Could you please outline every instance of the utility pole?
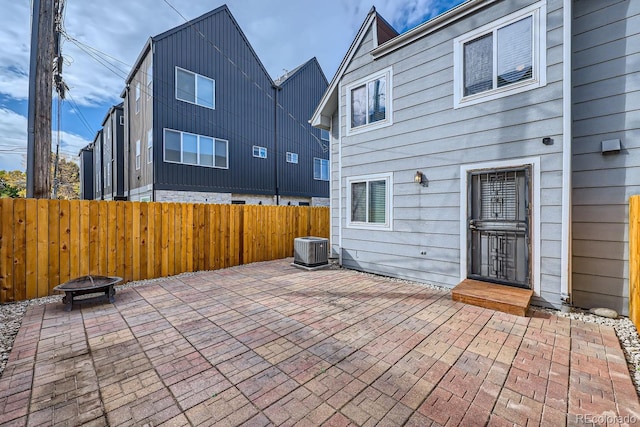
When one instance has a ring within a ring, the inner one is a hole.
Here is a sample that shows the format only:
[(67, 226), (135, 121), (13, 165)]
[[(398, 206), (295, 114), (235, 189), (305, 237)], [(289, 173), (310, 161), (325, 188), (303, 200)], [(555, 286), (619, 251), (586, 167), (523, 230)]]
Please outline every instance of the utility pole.
[(32, 21), (32, 32), (30, 62), (29, 90), (28, 129), (27, 162), (27, 198), (50, 198), (50, 177), (51, 135), (52, 78), (53, 44), (54, 20), (54, 0), (33, 0)]

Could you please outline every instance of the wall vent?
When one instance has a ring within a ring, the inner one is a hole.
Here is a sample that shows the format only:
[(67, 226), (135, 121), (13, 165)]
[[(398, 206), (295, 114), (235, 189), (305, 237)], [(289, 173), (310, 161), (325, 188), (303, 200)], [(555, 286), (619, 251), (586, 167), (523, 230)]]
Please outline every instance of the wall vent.
[(308, 267), (314, 267), (328, 264), (328, 239), (317, 237), (299, 237), (294, 239), (294, 263), (300, 265)]

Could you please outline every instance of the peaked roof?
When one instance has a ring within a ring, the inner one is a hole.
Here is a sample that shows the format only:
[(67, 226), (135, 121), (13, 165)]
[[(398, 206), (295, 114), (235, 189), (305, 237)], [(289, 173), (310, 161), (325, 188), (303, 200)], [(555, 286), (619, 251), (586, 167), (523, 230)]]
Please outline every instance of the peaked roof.
[(340, 81), (357, 48), (368, 30), (374, 23), (377, 36), (374, 40), (374, 48), (371, 53), (375, 59), (389, 53), (415, 41), (498, 0), (466, 0), (465, 2), (425, 22), (402, 34), (398, 34), (389, 23), (372, 8), (366, 18), (321, 100), (310, 121), (312, 126), (329, 130), (331, 115), (337, 108), (338, 102), (337, 88)]
[(289, 71), (282, 76), (276, 79), (274, 82), (277, 86), (281, 86), (289, 81), (297, 74), (308, 67), (314, 65), (318, 68), (325, 82), (328, 83), (325, 75), (316, 57), (313, 57), (304, 63), (293, 69), (293, 70)]
[[(127, 85), (129, 84), (140, 67), (147, 53), (150, 51), (152, 43), (162, 40), (184, 30), (190, 30), (191, 27), (221, 12), (226, 12), (231, 21), (246, 44), (250, 51), (269, 80), (273, 85), (273, 79), (269, 74), (239, 25), (226, 4), (221, 6), (200, 16), (181, 24), (155, 36), (150, 37), (143, 48), (130, 72), (125, 81)], [(124, 97), (124, 90), (121, 96)]]
[(372, 7), (356, 35), (354, 39), (323, 96), (320, 101), (309, 122), (312, 126), (324, 129), (329, 130), (330, 126), (330, 116), (336, 108), (338, 100), (337, 89), (340, 80), (357, 49), (361, 43), (368, 30), (376, 20), (377, 14), (375, 7)]

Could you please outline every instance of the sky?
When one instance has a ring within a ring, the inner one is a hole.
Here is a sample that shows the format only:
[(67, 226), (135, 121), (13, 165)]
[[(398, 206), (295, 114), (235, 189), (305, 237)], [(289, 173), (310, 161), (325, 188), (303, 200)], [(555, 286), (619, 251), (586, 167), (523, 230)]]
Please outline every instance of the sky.
[[(78, 151), (92, 141), (110, 107), (121, 102), (119, 96), (124, 87), (124, 80), (148, 38), (184, 23), (184, 18), (193, 19), (222, 5), (225, 1), (209, 0), (113, 0), (107, 1), (65, 0), (64, 25), (65, 37), (61, 48), (64, 58), (63, 77), (69, 88), (67, 99), (62, 102), (58, 127), (57, 101), (54, 96), (52, 122), (52, 143), (54, 148), (60, 135), (60, 154), (77, 161)], [(332, 78), (372, 5), (400, 34), (464, 1), (455, 0), (227, 0), (227, 5), (273, 80), (316, 56), (328, 80)], [(0, 104), (0, 170), (26, 170), (29, 53), (30, 47), (31, 0), (3, 2), (3, 13), (11, 18), (0, 27)]]

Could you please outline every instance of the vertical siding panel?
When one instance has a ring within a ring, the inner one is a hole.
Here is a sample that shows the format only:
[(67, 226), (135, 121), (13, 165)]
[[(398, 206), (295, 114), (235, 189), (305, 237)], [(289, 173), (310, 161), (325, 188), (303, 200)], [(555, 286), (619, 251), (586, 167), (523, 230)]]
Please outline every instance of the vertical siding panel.
[(161, 220), (162, 226), (162, 246), (161, 253), (162, 265), (161, 274), (163, 278), (169, 275), (169, 229), (170, 225), (169, 210), (169, 203), (162, 203), (162, 216)]
[(207, 245), (206, 242), (207, 230), (207, 226), (208, 216), (206, 212), (207, 210), (205, 204), (199, 204), (199, 227), (198, 231), (199, 249), (198, 257), (199, 259), (199, 266), (198, 270), (204, 270), (206, 269), (205, 265)]
[(109, 276), (117, 276), (117, 254), (118, 250), (117, 221), (117, 202), (109, 201), (107, 204), (107, 243), (102, 249), (107, 255), (107, 269), (105, 274)]
[(99, 255), (99, 201), (89, 201), (89, 221), (90, 225), (89, 234), (89, 274), (94, 275), (100, 274)]
[(0, 303), (12, 302), (16, 300), (15, 295), (15, 290), (13, 269), (14, 263), (13, 253), (14, 237), (14, 221), (13, 217), (14, 199), (6, 198), (0, 200), (0, 280)]
[(640, 196), (632, 196), (629, 200), (629, 317), (636, 326), (640, 330), (640, 285), (639, 281), (640, 265)]
[(70, 200), (60, 200), (60, 230), (59, 228), (60, 235), (60, 259), (59, 266), (60, 264), (59, 283), (66, 283), (70, 278)]
[(107, 206), (109, 202), (105, 201), (100, 201), (98, 205), (98, 248), (99, 268), (97, 274), (105, 275), (107, 271), (107, 260), (108, 254), (107, 250), (108, 240), (108, 230), (109, 222)]
[(47, 200), (48, 204), (48, 256), (49, 260), (48, 267), (48, 283), (43, 287), (38, 286), (38, 297), (43, 297), (49, 295), (49, 290), (61, 283), (59, 281), (60, 271), (60, 244), (59, 240), (60, 236), (59, 232), (60, 226), (60, 221), (59, 200)]
[(174, 269), (176, 274), (186, 271), (183, 262), (184, 254), (183, 256), (185, 241), (183, 234), (183, 226), (184, 218), (182, 217), (183, 203), (179, 203), (175, 205), (174, 222), (174, 261), (175, 265)]
[(124, 278), (126, 277), (126, 249), (127, 245), (126, 243), (129, 231), (126, 227), (125, 206), (128, 202), (118, 201), (116, 204), (116, 215), (115, 219), (116, 237), (116, 276)]
[(133, 280), (133, 271), (134, 267), (133, 254), (134, 238), (133, 227), (134, 225), (133, 202), (126, 202), (124, 205), (124, 222), (125, 226), (124, 230), (125, 240), (125, 244), (124, 248), (125, 256), (124, 264), (125, 266), (124, 281), (128, 282)]
[(70, 267), (69, 271), (70, 279), (76, 278), (80, 276), (80, 264), (79, 257), (81, 256), (80, 247), (80, 201), (74, 201), (76, 200), (70, 202), (69, 220), (69, 247)]
[(148, 239), (147, 240), (148, 232), (148, 225), (149, 221), (148, 214), (148, 210), (149, 202), (144, 202), (140, 204), (140, 253), (139, 276), (140, 280), (146, 279), (150, 276), (147, 276), (147, 268), (149, 248)]
[(79, 235), (78, 258), (79, 271), (78, 276), (86, 275), (90, 273), (90, 232), (91, 228), (90, 213), (90, 208), (91, 202), (84, 200), (79, 202)]
[(14, 203), (14, 225), (15, 229), (14, 242), (14, 284), (16, 291), (16, 300), (22, 300), (26, 298), (26, 270), (25, 257), (26, 253), (25, 249), (26, 237), (26, 199), (16, 199)]
[(37, 262), (38, 266), (37, 277), (37, 287), (33, 290), (35, 294), (26, 296), (28, 298), (32, 298), (45, 293), (48, 289), (49, 279), (49, 250), (48, 246), (49, 212), (49, 208), (48, 204), (49, 200), (43, 199), (39, 199), (37, 202), (38, 217), (37, 215), (37, 230), (38, 235), (37, 240)]
[(167, 238), (166, 245), (168, 252), (167, 259), (168, 257), (168, 262), (167, 271), (170, 276), (175, 274), (175, 255), (173, 252), (173, 243), (175, 240), (175, 219), (176, 203), (168, 203), (168, 213), (169, 217), (168, 226), (168, 233)]
[(147, 234), (146, 238), (147, 244), (147, 265), (146, 278), (155, 278), (155, 246), (156, 248), (155, 239), (156, 209), (157, 204), (149, 201), (147, 209)]
[(164, 227), (164, 203), (156, 203), (155, 208), (154, 242), (155, 240), (154, 253), (155, 262), (154, 269), (154, 277), (162, 277), (164, 269), (163, 247), (164, 243), (164, 233), (163, 235)]
[(38, 291), (38, 278), (37, 274), (38, 266), (38, 205), (36, 199), (26, 199), (26, 238), (25, 242), (26, 276), (26, 298), (29, 299), (37, 297)]
[(131, 202), (131, 210), (132, 226), (131, 230), (132, 240), (132, 280), (136, 281), (140, 280), (141, 240), (140, 242), (141, 232), (140, 228), (141, 218), (141, 202)]

